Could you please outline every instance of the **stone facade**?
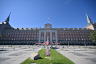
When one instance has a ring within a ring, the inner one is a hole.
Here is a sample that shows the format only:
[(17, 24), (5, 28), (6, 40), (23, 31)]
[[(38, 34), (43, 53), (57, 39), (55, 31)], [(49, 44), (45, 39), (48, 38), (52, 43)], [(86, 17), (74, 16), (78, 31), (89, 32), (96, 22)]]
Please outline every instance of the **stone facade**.
[(19, 46), (19, 44), (22, 45), (20, 44), (24, 45), (26, 44), (27, 45), (44, 43), (47, 39), (48, 38), (50, 44), (58, 44), (73, 45), (92, 45), (94, 44), (90, 39), (89, 35), (91, 34), (89, 33), (96, 30), (96, 23), (92, 24), (94, 23), (91, 23), (91, 21), (87, 15), (87, 17), (88, 25), (84, 28), (54, 28), (51, 26), (53, 25), (48, 23), (44, 25), (44, 28), (13, 28), (9, 23), (10, 14), (8, 17), (4, 22), (0, 23), (0, 44), (5, 45), (11, 44), (14, 45), (18, 44)]

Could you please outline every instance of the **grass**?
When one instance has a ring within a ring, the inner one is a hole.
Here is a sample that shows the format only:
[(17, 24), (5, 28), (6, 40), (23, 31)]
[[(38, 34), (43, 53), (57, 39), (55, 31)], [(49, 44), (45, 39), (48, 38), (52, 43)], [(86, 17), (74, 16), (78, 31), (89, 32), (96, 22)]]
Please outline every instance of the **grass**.
[(28, 64), (36, 62), (30, 58), (27, 59), (20, 64)]
[(51, 55), (50, 56), (46, 56), (45, 53), (45, 49), (41, 49), (38, 53), (41, 55), (39, 56), (43, 59), (33, 60), (29, 58), (27, 59), (23, 62), (20, 64), (29, 64), (33, 63), (40, 64), (74, 64), (74, 62), (73, 62), (61, 54), (56, 51), (57, 50), (51, 49)]

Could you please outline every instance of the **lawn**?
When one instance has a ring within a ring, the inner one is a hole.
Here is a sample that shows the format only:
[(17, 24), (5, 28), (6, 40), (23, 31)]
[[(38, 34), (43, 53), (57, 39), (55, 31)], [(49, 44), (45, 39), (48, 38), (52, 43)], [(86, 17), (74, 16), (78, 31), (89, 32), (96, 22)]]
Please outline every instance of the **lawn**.
[(73, 62), (61, 54), (56, 51), (57, 50), (51, 49), (51, 55), (50, 56), (46, 56), (45, 53), (45, 49), (41, 49), (38, 53), (41, 55), (39, 56), (43, 59), (35, 60), (33, 60), (29, 58), (27, 59), (23, 62), (20, 64), (29, 64), (33, 63), (40, 64), (74, 64), (74, 62)]

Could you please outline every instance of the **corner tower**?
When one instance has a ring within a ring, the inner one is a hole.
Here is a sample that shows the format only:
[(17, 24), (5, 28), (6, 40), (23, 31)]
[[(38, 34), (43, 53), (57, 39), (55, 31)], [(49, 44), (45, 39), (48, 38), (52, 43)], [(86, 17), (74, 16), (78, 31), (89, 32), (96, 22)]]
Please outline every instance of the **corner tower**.
[(10, 23), (9, 25), (10, 17), (11, 12), (9, 15), (5, 20), (6, 21), (1, 22), (0, 25), (0, 29), (2, 30), (9, 29), (13, 29), (13, 27), (11, 27)]
[(92, 24), (94, 24), (91, 19), (88, 15), (86, 15), (87, 25), (85, 28), (92, 30), (95, 30), (94, 25)]

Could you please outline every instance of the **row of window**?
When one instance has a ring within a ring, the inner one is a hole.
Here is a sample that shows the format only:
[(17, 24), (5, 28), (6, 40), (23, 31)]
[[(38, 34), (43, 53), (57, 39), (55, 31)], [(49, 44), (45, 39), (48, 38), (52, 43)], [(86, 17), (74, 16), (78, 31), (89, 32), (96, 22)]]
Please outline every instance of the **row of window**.
[(59, 38), (57, 39), (64, 40), (90, 40), (90, 38)]
[(0, 38), (2, 40), (37, 40), (39, 38)]

